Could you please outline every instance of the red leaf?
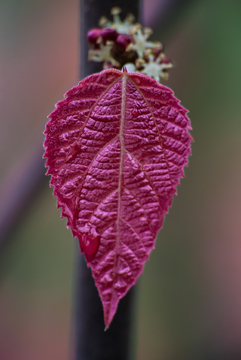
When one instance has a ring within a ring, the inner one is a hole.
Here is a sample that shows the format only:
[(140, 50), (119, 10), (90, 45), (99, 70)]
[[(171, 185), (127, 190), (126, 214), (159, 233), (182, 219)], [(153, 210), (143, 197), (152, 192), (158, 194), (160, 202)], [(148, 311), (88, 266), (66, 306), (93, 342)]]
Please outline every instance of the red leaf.
[(154, 245), (157, 232), (162, 226), (164, 215), (168, 210), (180, 178), (186, 165), (192, 139), (188, 132), (190, 121), (186, 115), (187, 111), (180, 105), (170, 89), (159, 84), (148, 76), (109, 69), (88, 77), (66, 93), (66, 99), (59, 102), (46, 127), (45, 154), (46, 164), (49, 168), (47, 173), (52, 175), (51, 184), (54, 188), (54, 194), (58, 199), (58, 207), (62, 207), (62, 216), (68, 217), (67, 226), (71, 227), (73, 235), (78, 237), (81, 251), (85, 253), (87, 263), (91, 268), (103, 304), (105, 324), (109, 326), (116, 311), (119, 300), (125, 295), (131, 286), (135, 284)]

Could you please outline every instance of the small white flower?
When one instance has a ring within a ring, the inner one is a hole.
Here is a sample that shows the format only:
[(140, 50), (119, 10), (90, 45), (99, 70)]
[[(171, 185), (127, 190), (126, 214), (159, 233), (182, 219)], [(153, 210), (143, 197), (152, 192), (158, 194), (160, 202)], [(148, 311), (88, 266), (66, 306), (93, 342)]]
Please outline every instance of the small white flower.
[(163, 56), (159, 56), (156, 60), (154, 60), (154, 56), (153, 54), (149, 54), (149, 62), (142, 65), (144, 68), (144, 69), (140, 71), (140, 72), (149, 76), (153, 78), (159, 82), (161, 77), (162, 78), (166, 79), (167, 78), (167, 74), (164, 70), (172, 68), (172, 64), (170, 63), (161, 63)]
[(119, 33), (128, 34), (132, 26), (133, 26), (134, 16), (130, 14), (122, 21), (119, 15), (121, 13), (121, 9), (118, 7), (113, 7), (111, 10), (111, 15), (113, 15), (113, 22), (109, 21), (106, 17), (103, 17), (101, 18), (99, 23), (101, 27), (109, 27), (114, 29)]
[(158, 44), (160, 43), (156, 43), (148, 41), (147, 40), (150, 34), (149, 32), (143, 33), (142, 32), (140, 29), (137, 29), (136, 33), (132, 35), (135, 43), (129, 47), (129, 50), (136, 50), (137, 53), (139, 58), (143, 58), (144, 53), (146, 49), (155, 48), (156, 48), (161, 45)]
[(111, 54), (111, 50), (113, 46), (113, 44), (105, 44), (105, 45), (101, 43), (100, 45), (100, 49), (93, 49), (89, 50), (88, 59), (91, 61), (102, 62), (103, 60), (104, 64), (103, 65), (105, 69), (108, 65), (110, 63), (114, 66), (118, 66), (117, 63), (117, 61), (113, 58)]

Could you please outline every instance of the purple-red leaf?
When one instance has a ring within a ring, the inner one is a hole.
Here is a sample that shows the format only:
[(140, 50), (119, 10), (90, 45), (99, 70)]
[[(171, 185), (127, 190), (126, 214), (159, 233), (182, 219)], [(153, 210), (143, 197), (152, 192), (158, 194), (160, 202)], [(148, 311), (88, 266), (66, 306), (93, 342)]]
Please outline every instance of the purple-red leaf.
[(131, 286), (135, 284), (154, 245), (157, 232), (162, 226), (164, 216), (170, 206), (185, 165), (190, 153), (190, 143), (192, 139), (188, 132), (190, 121), (186, 115), (187, 111), (181, 106), (171, 90), (145, 75), (110, 69), (87, 77), (66, 94), (66, 98), (58, 103), (55, 111), (49, 116), (50, 120), (46, 126), (45, 154), (48, 173), (52, 175), (51, 184), (54, 188), (54, 194), (58, 199), (58, 207), (62, 207), (62, 216), (68, 217), (67, 226), (71, 227), (73, 235), (78, 237), (81, 251), (85, 253), (87, 263), (92, 269), (92, 273), (103, 304), (105, 324), (109, 326), (116, 311), (119, 300), (125, 295)]

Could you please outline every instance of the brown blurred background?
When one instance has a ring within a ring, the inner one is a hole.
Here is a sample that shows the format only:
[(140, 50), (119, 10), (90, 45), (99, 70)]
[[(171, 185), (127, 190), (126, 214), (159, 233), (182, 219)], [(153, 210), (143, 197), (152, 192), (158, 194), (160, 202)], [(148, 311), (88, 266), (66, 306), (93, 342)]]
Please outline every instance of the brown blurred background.
[[(241, 2), (237, 0), (206, 0), (190, 2), (173, 28), (164, 37), (158, 31), (158, 12), (161, 8), (162, 0), (147, 0), (145, 4), (145, 24), (156, 28), (153, 39), (164, 41), (166, 55), (172, 59), (175, 66), (166, 85), (172, 88), (184, 107), (189, 108), (193, 131), (193, 155), (172, 207), (158, 236), (156, 247), (139, 281), (137, 312), (137, 332), (136, 336), (137, 360), (198, 360), (241, 359), (241, 166), (240, 162), (241, 146), (241, 45)], [(0, 179), (0, 193), (3, 198), (15, 196), (13, 192), (6, 192), (24, 171), (27, 159), (31, 160), (39, 151), (41, 157), (41, 144), (44, 139), (43, 132), (47, 116), (69, 88), (76, 85), (78, 81), (79, 4), (77, 0), (0, 0), (0, 146), (1, 156)], [(56, 208), (56, 202), (46, 179), (21, 219), (12, 230), (0, 259), (0, 360), (71, 360), (72, 344), (72, 296), (74, 292), (75, 242)]]

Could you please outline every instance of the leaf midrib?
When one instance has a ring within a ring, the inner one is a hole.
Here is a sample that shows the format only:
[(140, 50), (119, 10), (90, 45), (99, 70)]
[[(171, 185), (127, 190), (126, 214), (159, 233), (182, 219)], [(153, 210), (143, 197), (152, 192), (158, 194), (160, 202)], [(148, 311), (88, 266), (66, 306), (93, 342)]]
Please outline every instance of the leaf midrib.
[[(114, 286), (116, 279), (116, 270), (118, 254), (118, 249), (120, 241), (120, 231), (121, 209), (121, 201), (123, 185), (123, 167), (125, 150), (124, 135), (124, 130), (126, 111), (126, 91), (128, 75), (123, 72), (122, 79), (122, 86), (121, 109), (120, 130), (119, 134), (120, 140), (120, 145), (121, 149), (120, 154), (119, 180), (118, 187), (118, 196), (117, 219), (117, 231), (116, 242), (114, 252), (113, 278), (111, 291), (110, 306), (109, 310), (108, 319), (110, 319), (110, 312), (112, 305)], [(108, 321), (109, 325), (110, 321)], [(109, 326), (107, 325), (106, 328)]]

